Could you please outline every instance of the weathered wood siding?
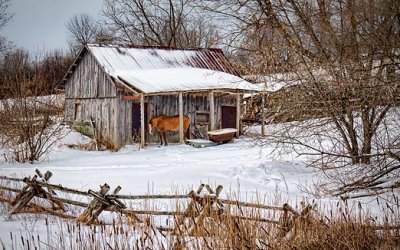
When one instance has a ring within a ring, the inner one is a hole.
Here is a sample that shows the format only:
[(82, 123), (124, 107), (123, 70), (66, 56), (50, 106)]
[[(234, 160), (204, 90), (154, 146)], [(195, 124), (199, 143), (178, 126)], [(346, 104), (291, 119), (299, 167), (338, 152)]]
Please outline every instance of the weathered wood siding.
[(116, 139), (116, 145), (118, 145), (118, 147), (122, 147), (122, 146), (127, 144), (132, 143), (132, 102), (130, 101), (123, 100), (123, 93), (119, 91), (117, 99), (116, 100), (116, 105), (118, 108), (118, 117), (115, 121), (118, 129), (116, 132), (115, 141)]
[[(89, 121), (92, 116), (95, 123), (96, 131), (99, 139), (106, 142), (111, 144), (114, 146), (118, 146), (118, 140), (116, 140), (115, 135), (116, 134), (115, 117), (118, 117), (116, 107), (116, 98), (105, 98), (101, 99), (66, 99), (66, 113), (69, 117), (74, 116), (75, 111), (74, 109), (76, 104), (81, 105), (81, 117), (76, 120)], [(68, 121), (73, 122), (73, 119)]]
[(66, 97), (65, 106), (65, 110), (66, 120), (70, 122), (75, 122), (76, 105), (80, 105), (80, 117), (76, 118), (83, 121), (88, 120), (92, 117), (95, 123), (97, 135), (102, 140), (117, 148), (121, 147), (121, 140), (116, 136), (118, 129), (117, 127), (119, 119), (119, 111), (116, 87), (114, 85), (98, 64), (93, 56), (89, 53), (85, 53), (83, 58), (80, 61), (67, 81), (65, 87), (65, 93)]
[[(78, 120), (88, 120), (92, 117), (95, 122), (96, 130), (99, 138), (117, 149), (129, 143), (132, 143), (133, 132), (132, 126), (133, 116), (132, 101), (123, 100), (124, 93), (118, 91), (106, 73), (105, 73), (91, 54), (87, 52), (80, 61), (67, 81), (65, 87), (66, 100), (65, 111), (67, 121), (74, 122), (76, 114), (76, 105), (79, 105), (80, 112)], [(204, 117), (209, 117), (209, 96), (207, 92), (200, 94), (183, 94), (183, 113), (191, 118), (191, 131), (201, 131), (197, 135), (204, 138), (207, 136), (208, 126), (207, 120), (200, 123), (198, 121), (200, 115)], [(144, 98), (147, 104), (145, 125), (147, 130), (148, 120), (152, 117), (163, 114), (168, 115), (179, 115), (178, 95), (161, 95)], [(236, 106), (236, 95), (231, 95), (219, 96), (215, 94), (215, 128), (221, 128), (221, 106)], [(168, 136), (170, 142), (178, 141), (180, 135), (177, 133)], [(148, 137), (149, 141), (158, 141), (158, 135)]]
[[(198, 120), (201, 113), (210, 115), (209, 97), (208, 93), (204, 93), (200, 94), (183, 94), (183, 114), (189, 116), (191, 123), (190, 128), (192, 133), (197, 129), (200, 134), (204, 139), (207, 136), (208, 126), (210, 124), (204, 123), (200, 124)], [(178, 95), (164, 95), (160, 96), (147, 97), (146, 102), (150, 103), (148, 113), (149, 118), (159, 115), (179, 115), (179, 106)], [(221, 106), (236, 106), (236, 99), (235, 95), (227, 95), (222, 97), (215, 96), (215, 128), (221, 128)], [(172, 141), (179, 141), (179, 133), (170, 133), (169, 140)], [(158, 135), (151, 136), (151, 141), (158, 141)]]
[(95, 58), (88, 52), (86, 52), (83, 57), (80, 61), (67, 81), (65, 88), (66, 97), (71, 98), (109, 98), (116, 97), (117, 91), (113, 83), (109, 81), (108, 75), (103, 71), (101, 67), (97, 62)]

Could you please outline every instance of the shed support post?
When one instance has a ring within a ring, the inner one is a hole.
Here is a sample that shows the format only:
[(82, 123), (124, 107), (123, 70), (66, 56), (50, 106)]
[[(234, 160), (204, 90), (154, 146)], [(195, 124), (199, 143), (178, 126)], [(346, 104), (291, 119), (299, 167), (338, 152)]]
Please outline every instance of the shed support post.
[(141, 142), (140, 147), (143, 148), (145, 147), (145, 118), (145, 109), (144, 111), (145, 105), (144, 101), (144, 97), (143, 93), (140, 97), (140, 111), (141, 129)]
[(262, 108), (261, 113), (261, 135), (264, 136), (265, 136), (265, 107), (264, 109), (265, 103), (265, 94), (264, 92), (262, 93), (261, 108)]
[(241, 95), (242, 94), (238, 93), (236, 95), (236, 127), (237, 131), (236, 133), (236, 137), (239, 137), (240, 135), (240, 125), (241, 109)]
[(179, 133), (180, 143), (182, 144), (184, 143), (184, 139), (183, 122), (183, 95), (181, 91), (179, 94)]
[(210, 109), (209, 114), (210, 130), (214, 130), (215, 128), (215, 115), (214, 98), (214, 93), (215, 92), (211, 91), (209, 93), (209, 99)]

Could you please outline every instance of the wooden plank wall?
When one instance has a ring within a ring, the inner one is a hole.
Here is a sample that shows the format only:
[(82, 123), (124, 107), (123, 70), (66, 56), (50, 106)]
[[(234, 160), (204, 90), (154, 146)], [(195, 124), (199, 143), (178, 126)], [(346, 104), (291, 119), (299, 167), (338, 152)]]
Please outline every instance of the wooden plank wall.
[[(70, 117), (74, 117), (74, 108), (76, 103), (80, 104), (82, 109), (81, 114), (81, 121), (89, 121), (92, 116), (95, 123), (96, 130), (99, 137), (98, 138), (116, 146), (118, 146), (118, 141), (115, 137), (116, 132), (115, 121), (116, 117), (118, 117), (116, 114), (117, 112), (115, 108), (116, 106), (116, 99), (115, 98), (89, 99), (66, 99), (66, 113)], [(74, 120), (68, 120), (72, 122)]]
[[(132, 143), (132, 101), (127, 101), (122, 98), (124, 94), (118, 91), (116, 98), (106, 98), (94, 99), (90, 98), (70, 99), (66, 99), (66, 113), (70, 117), (74, 117), (74, 107), (75, 103), (80, 103), (82, 108), (82, 120), (89, 119), (91, 115), (96, 122), (97, 130), (102, 139), (114, 145), (117, 149), (127, 144)], [(148, 103), (148, 120), (144, 121), (147, 127), (148, 121), (152, 117), (163, 114), (170, 115), (175, 115), (179, 114), (178, 95), (164, 95), (162, 96), (153, 96), (145, 98), (145, 102)], [(191, 120), (191, 130), (195, 129), (196, 115), (196, 111), (207, 113), (209, 109), (208, 93), (202, 94), (183, 94), (183, 101), (184, 104), (183, 109), (184, 114), (189, 116)], [(228, 95), (223, 97), (215, 97), (215, 115), (216, 129), (221, 128), (221, 106), (225, 105), (234, 107), (236, 104), (236, 99), (235, 95)], [(178, 142), (179, 138), (179, 133), (170, 133), (168, 138), (169, 142)], [(156, 133), (148, 139), (152, 142), (159, 141), (158, 135)], [(202, 130), (202, 133), (205, 137), (207, 128), (202, 127), (197, 125), (197, 128)]]
[(107, 98), (116, 97), (117, 91), (113, 83), (110, 82), (106, 74), (93, 56), (88, 52), (87, 52), (81, 60), (72, 74), (68, 80), (66, 84), (65, 89), (66, 98)]
[[(149, 96), (145, 98), (145, 102), (149, 105), (146, 111), (148, 114), (148, 119), (144, 121), (147, 127), (150, 118), (159, 115), (179, 115), (178, 96), (177, 94), (175, 95), (171, 95)], [(118, 121), (117, 144), (121, 146), (132, 142), (132, 101), (127, 101), (122, 99), (123, 94), (118, 93), (117, 103), (118, 107), (119, 117)], [(209, 112), (209, 108), (208, 93), (200, 93), (196, 94), (183, 94), (183, 113), (189, 117), (191, 121), (191, 130), (194, 130), (196, 111), (205, 112), (205, 113)], [(221, 128), (221, 106), (225, 105), (229, 106), (236, 107), (236, 99), (235, 95), (228, 95), (223, 97), (215, 98), (215, 112), (216, 128)], [(177, 133), (169, 133), (168, 140), (170, 142), (179, 142), (179, 134)], [(157, 133), (155, 133), (149, 137), (150, 142), (158, 142), (159, 138)], [(203, 136), (207, 134), (203, 132)], [(206, 127), (204, 131), (208, 130)]]
[[(149, 118), (159, 115), (179, 115), (178, 95), (163, 95), (161, 96), (157, 96), (149, 97), (145, 100), (149, 103)], [(196, 117), (196, 111), (207, 113), (210, 109), (208, 97), (209, 97), (208, 93), (199, 93), (197, 94), (183, 94), (183, 114), (189, 116), (191, 123), (191, 130), (193, 130), (195, 125)], [(223, 97), (215, 97), (215, 125), (216, 129), (221, 128), (221, 106), (225, 105), (236, 107), (236, 99), (235, 95), (227, 95)], [(168, 137), (171, 142), (174, 141), (174, 142), (179, 140), (179, 133), (172, 134)], [(156, 134), (151, 137), (151, 141), (158, 141), (158, 135)], [(146, 125), (148, 122), (146, 120)]]
[(116, 126), (118, 127), (116, 133), (115, 143), (118, 147), (119, 148), (127, 144), (132, 143), (132, 101), (127, 101), (122, 98), (124, 94), (122, 92), (118, 92), (118, 96), (116, 99), (116, 107), (118, 107), (118, 119), (116, 119)]
[(117, 102), (117, 91), (114, 85), (100, 67), (93, 56), (89, 53), (85, 53), (85, 54), (66, 83), (65, 90), (66, 99), (65, 104), (65, 112), (66, 120), (72, 123), (75, 117), (75, 105), (77, 104), (81, 105), (81, 116), (79, 120), (85, 121), (93, 117), (99, 139), (103, 140), (118, 148), (122, 145), (119, 137), (115, 137), (117, 129), (116, 125), (119, 118)]

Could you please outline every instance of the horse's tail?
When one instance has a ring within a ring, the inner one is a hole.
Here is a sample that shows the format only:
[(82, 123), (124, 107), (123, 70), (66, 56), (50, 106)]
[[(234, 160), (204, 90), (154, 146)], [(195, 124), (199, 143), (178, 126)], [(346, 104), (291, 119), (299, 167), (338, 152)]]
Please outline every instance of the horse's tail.
[(191, 139), (190, 134), (191, 136), (190, 129), (190, 121), (187, 129), (186, 132), (186, 139)]

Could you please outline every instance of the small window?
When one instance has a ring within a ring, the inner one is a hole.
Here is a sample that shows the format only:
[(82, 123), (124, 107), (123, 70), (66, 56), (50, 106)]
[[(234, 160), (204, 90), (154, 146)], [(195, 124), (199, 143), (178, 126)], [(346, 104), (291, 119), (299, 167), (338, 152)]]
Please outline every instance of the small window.
[(77, 103), (75, 104), (74, 115), (74, 119), (75, 121), (80, 120), (82, 120), (82, 111), (81, 104)]
[(206, 123), (208, 124), (210, 119), (209, 112), (205, 111), (196, 111), (196, 123)]

